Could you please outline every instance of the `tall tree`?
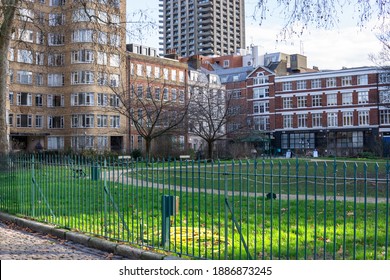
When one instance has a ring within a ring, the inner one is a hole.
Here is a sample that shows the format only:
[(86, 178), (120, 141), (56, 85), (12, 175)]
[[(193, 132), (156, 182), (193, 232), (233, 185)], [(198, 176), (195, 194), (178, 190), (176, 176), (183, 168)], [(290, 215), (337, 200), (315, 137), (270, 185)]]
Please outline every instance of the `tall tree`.
[(8, 57), (9, 47), (11, 39), (12, 31), (15, 19), (20, 2), (19, 0), (2, 0), (0, 6), (0, 74), (0, 155), (8, 154), (9, 149), (8, 140), (8, 134), (6, 114), (6, 101), (8, 97), (8, 64), (9, 66)]
[(189, 82), (191, 89), (190, 93), (191, 99), (189, 106), (189, 112), (188, 116), (189, 122), (189, 134), (199, 137), (204, 140), (207, 145), (207, 156), (209, 159), (213, 159), (214, 145), (216, 141), (225, 139), (228, 132), (226, 126), (228, 120), (231, 97), (226, 97), (225, 87), (221, 84), (217, 75), (207, 74), (192, 70), (190, 75), (191, 77)]
[[(185, 121), (188, 109), (188, 100), (186, 100), (186, 79), (181, 81), (175, 77), (175, 81), (168, 82), (168, 72), (162, 74), (162, 71), (167, 71), (175, 63), (170, 60), (165, 60), (162, 58), (152, 58), (147, 62), (142, 62), (145, 56), (133, 64), (133, 60), (128, 64), (130, 74), (126, 83), (128, 88), (123, 87), (113, 90), (122, 105), (115, 108), (129, 120), (129, 127), (135, 129), (138, 135), (144, 139), (145, 143), (145, 157), (150, 160), (151, 154), (152, 142), (161, 136), (168, 134), (185, 135)], [(152, 71), (151, 65), (155, 65), (154, 71)]]

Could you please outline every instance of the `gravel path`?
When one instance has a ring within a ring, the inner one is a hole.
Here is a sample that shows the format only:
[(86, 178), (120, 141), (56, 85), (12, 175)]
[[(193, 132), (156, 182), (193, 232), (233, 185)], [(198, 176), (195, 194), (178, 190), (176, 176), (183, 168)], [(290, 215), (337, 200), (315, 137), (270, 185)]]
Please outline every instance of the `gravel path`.
[(0, 221), (0, 260), (99, 260), (122, 259), (126, 258), (84, 246), (80, 244), (69, 241), (63, 240), (57, 237), (34, 232), (29, 229), (21, 228), (13, 224), (5, 223)]

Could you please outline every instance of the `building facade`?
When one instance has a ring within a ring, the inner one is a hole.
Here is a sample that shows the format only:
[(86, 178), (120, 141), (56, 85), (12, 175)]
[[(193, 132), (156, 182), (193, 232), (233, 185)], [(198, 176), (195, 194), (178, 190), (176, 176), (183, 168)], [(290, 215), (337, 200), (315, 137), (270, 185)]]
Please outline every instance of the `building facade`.
[(166, 54), (173, 50), (182, 57), (185, 57), (197, 54), (204, 55), (226, 55), (238, 52), (239, 49), (245, 48), (245, 13), (244, 0), (189, 0), (185, 1), (177, 0), (160, 0), (160, 36), (161, 45), (160, 52)]
[(67, 1), (55, 0), (47, 1), (25, 2), (20, 9), (12, 39), (9, 55), (9, 101), (8, 120), (11, 150), (24, 150), (30, 152), (36, 150), (68, 150), (79, 151), (88, 149), (124, 152), (127, 146), (126, 137), (127, 123), (124, 117), (120, 115), (117, 109), (120, 105), (118, 94), (124, 93), (123, 82), (125, 75), (125, 21), (126, 0)]
[[(129, 102), (124, 100), (126, 112), (122, 112), (129, 117), (129, 125), (130, 129), (129, 134), (130, 150), (138, 149), (144, 152), (148, 149), (155, 157), (165, 157), (178, 155), (186, 149), (188, 140), (187, 133), (187, 102), (188, 64), (180, 62), (175, 54), (170, 57), (157, 57), (155, 49), (137, 45), (131, 44), (127, 46), (128, 51), (127, 58), (127, 79), (129, 91)], [(148, 139), (153, 139), (150, 143), (151, 147), (146, 147)]]
[(388, 74), (375, 67), (361, 67), (357, 68), (282, 76), (275, 78), (275, 109), (269, 113), (274, 114), (275, 124), (274, 135), (276, 140), (273, 144), (284, 152), (289, 150), (296, 154), (307, 155), (316, 150), (322, 155), (353, 156), (368, 151), (377, 154), (383, 154), (383, 137), (387, 137), (389, 123), (387, 117), (388, 110), (386, 96), (388, 92)]

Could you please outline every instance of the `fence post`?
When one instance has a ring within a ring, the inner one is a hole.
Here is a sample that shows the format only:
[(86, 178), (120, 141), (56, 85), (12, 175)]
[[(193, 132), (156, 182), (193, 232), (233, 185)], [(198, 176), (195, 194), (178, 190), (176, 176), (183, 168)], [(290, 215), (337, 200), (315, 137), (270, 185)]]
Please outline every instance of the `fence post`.
[(35, 217), (35, 173), (34, 167), (35, 163), (34, 155), (32, 155), (31, 162), (31, 174), (32, 178), (31, 183), (32, 188), (31, 189), (31, 203), (32, 217)]

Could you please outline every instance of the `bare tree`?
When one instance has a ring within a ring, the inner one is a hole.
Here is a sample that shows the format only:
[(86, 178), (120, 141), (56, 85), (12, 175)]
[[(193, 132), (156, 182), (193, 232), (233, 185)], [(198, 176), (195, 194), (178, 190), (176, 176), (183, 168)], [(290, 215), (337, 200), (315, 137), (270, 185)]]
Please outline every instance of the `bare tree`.
[[(118, 90), (112, 89), (122, 105), (115, 108), (129, 120), (129, 127), (134, 128), (139, 136), (143, 138), (145, 142), (145, 155), (148, 161), (151, 156), (152, 141), (164, 135), (169, 134), (184, 135), (186, 131), (185, 121), (188, 109), (188, 100), (186, 100), (186, 84), (184, 80), (178, 83), (169, 83), (168, 81), (160, 71), (166, 70), (170, 62), (166, 61), (162, 58), (151, 58), (158, 59), (158, 63), (154, 62), (150, 64), (142, 61), (146, 57), (141, 57), (137, 63), (129, 65), (130, 75), (127, 82), (128, 88), (122, 87), (122, 90)], [(158, 74), (150, 68), (153, 63), (158, 66)]]
[(196, 71), (192, 71), (190, 75), (191, 87), (190, 96), (191, 94), (191, 101), (189, 107), (189, 112), (188, 116), (189, 122), (189, 134), (195, 136), (199, 137), (205, 141), (207, 145), (207, 155), (209, 159), (213, 158), (214, 145), (216, 141), (225, 139), (228, 132), (226, 127), (230, 110), (229, 112), (231, 97), (226, 98), (226, 94), (224, 86), (220, 82), (218, 76), (213, 74), (206, 74)]

